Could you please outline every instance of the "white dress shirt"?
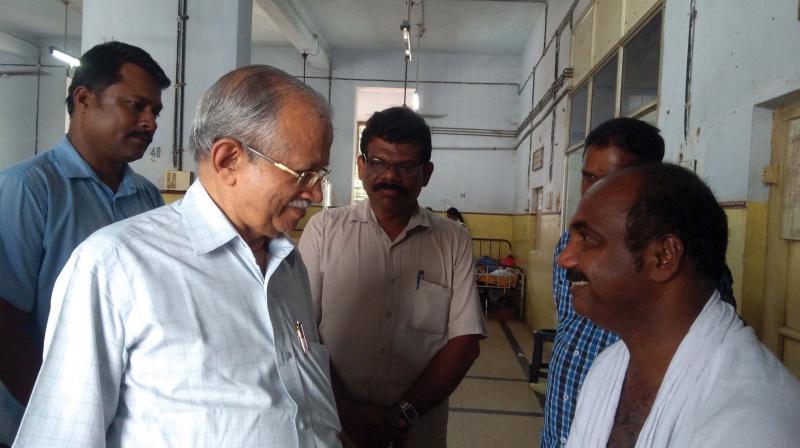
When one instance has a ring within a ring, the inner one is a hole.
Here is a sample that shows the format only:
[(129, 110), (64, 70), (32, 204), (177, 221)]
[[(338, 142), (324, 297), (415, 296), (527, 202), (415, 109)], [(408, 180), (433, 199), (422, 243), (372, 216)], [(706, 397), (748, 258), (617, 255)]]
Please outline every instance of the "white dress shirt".
[[(197, 181), (181, 201), (101, 229), (76, 248), (56, 282), (46, 336), (44, 362), (14, 446), (79, 447), (317, 447), (340, 446), (337, 436), (340, 428), (330, 384), (328, 351), (320, 344), (312, 312), (306, 269), (289, 239), (282, 237), (271, 240), (266, 276), (262, 275), (250, 249)], [(301, 321), (309, 345), (305, 351), (295, 327)]]

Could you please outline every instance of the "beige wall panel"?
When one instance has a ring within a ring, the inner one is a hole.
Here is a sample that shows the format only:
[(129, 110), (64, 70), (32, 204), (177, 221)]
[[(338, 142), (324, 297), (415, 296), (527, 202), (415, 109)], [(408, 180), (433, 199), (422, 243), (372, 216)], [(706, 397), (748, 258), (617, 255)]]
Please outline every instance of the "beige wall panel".
[[(785, 325), (795, 331), (800, 332), (800, 276), (790, 271), (787, 280), (786, 290), (787, 292), (785, 317)], [(800, 244), (789, 244), (788, 253), (788, 261), (787, 266), (792, 267), (800, 266)]]
[(583, 79), (592, 67), (592, 41), (594, 17), (594, 6), (592, 6), (576, 26), (573, 34), (571, 54), (572, 60), (572, 66), (574, 70), (574, 81), (576, 85)]
[(655, 5), (659, 3), (659, 0), (626, 0), (624, 23), (624, 33), (628, 32), (639, 23), (640, 20), (647, 15), (647, 14)]
[(525, 318), (529, 326), (534, 329), (554, 329), (556, 322), (556, 312), (552, 289), (552, 282), (553, 252), (561, 233), (560, 214), (543, 214), (536, 216), (540, 223), (541, 234), (536, 236), (541, 238), (541, 250), (531, 250), (528, 255), (526, 292), (527, 298)]
[(597, 64), (600, 60), (604, 58), (609, 52), (619, 41), (622, 35), (622, 14), (623, 0), (598, 0), (595, 6), (595, 29), (593, 59), (593, 65)]
[(783, 356), (783, 361), (787, 368), (793, 373), (796, 378), (800, 379), (800, 343), (787, 338), (785, 340)]

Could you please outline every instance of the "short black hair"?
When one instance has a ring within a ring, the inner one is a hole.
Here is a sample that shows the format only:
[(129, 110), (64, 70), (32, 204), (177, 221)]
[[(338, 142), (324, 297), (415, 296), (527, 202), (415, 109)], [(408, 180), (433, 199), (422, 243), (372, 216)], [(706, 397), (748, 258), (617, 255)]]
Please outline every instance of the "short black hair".
[(422, 117), (406, 106), (389, 108), (375, 113), (367, 121), (361, 137), (360, 148), (362, 155), (367, 156), (367, 145), (376, 137), (393, 144), (416, 144), (419, 148), (421, 162), (430, 162), (432, 148), (431, 139), (431, 130)]
[(454, 207), (451, 207), (446, 210), (446, 214), (448, 217), (451, 216), (456, 217), (458, 221), (463, 223), (464, 219), (462, 215), (458, 209)]
[(99, 95), (110, 85), (121, 80), (120, 69), (124, 63), (130, 63), (138, 66), (148, 73), (159, 88), (164, 89), (170, 86), (170, 80), (162, 69), (149, 53), (138, 47), (118, 41), (111, 41), (94, 46), (80, 57), (80, 65), (76, 68), (69, 88), (66, 100), (68, 113), (72, 115), (74, 108), (73, 93), (81, 85)]
[(601, 124), (589, 133), (585, 141), (585, 148), (592, 146), (596, 148), (603, 148), (613, 146), (637, 156), (642, 163), (659, 162), (663, 160), (665, 149), (664, 139), (659, 135), (659, 129), (643, 121), (636, 119), (623, 117), (609, 120)]
[(726, 215), (709, 187), (694, 173), (678, 165), (666, 163), (656, 163), (622, 170), (618, 173), (635, 173), (639, 179), (637, 196), (626, 215), (625, 243), (629, 251), (638, 257), (647, 243), (668, 233), (674, 234), (682, 240), (686, 255), (694, 262), (695, 276), (716, 285), (726, 267), (725, 258), (728, 240), (728, 227)]

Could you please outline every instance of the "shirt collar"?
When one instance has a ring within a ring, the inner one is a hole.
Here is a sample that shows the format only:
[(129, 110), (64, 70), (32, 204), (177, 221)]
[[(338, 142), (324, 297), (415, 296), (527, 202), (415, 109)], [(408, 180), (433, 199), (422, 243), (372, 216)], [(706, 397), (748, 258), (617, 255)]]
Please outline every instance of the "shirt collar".
[(222, 211), (210, 197), (198, 178), (190, 187), (179, 205), (181, 211), (184, 229), (193, 246), (196, 255), (206, 254), (224, 245), (239, 236), (238, 233)]
[[(353, 206), (349, 213), (349, 221), (353, 222), (372, 223), (377, 226), (379, 225), (369, 204), (369, 198)], [(418, 227), (426, 228), (430, 230), (432, 225), (430, 216), (428, 211), (422, 208), (417, 206), (403, 232), (407, 232)]]
[[(64, 135), (57, 145), (53, 149), (54, 155), (58, 160), (61, 171), (69, 178), (86, 178), (91, 179), (97, 183), (108, 188), (105, 183), (100, 180), (96, 173), (86, 161), (81, 156), (77, 150), (70, 142), (67, 135)], [(142, 182), (128, 164), (124, 164), (122, 179), (115, 195), (118, 197), (136, 194), (138, 189), (143, 188)]]
[[(207, 254), (237, 238), (241, 238), (239, 234), (222, 211), (209, 195), (198, 178), (190, 187), (179, 205), (182, 215), (183, 225), (197, 255)], [(283, 235), (270, 239), (268, 250), (272, 258), (283, 260), (295, 247), (289, 238)]]

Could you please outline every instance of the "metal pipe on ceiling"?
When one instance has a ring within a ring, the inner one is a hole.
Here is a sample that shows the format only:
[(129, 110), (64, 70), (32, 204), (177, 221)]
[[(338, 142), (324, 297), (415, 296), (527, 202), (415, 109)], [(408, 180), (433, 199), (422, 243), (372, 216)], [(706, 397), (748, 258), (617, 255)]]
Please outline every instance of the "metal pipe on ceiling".
[(179, 170), (183, 170), (183, 144), (184, 122), (185, 96), (186, 29), (186, 25), (189, 17), (187, 14), (187, 0), (178, 0), (177, 35), (177, 50), (175, 80), (174, 86), (175, 90), (174, 103), (173, 142), (172, 161), (173, 167)]

